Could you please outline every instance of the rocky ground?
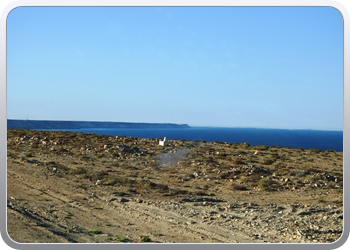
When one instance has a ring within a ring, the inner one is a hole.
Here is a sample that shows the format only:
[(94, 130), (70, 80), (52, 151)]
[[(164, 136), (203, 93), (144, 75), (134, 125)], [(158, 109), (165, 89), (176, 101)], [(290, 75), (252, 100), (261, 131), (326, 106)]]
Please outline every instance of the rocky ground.
[(19, 130), (8, 130), (7, 153), (7, 227), (9, 236), (16, 242), (113, 243), (254, 243), (268, 242), (319, 243), (334, 242), (341, 236), (343, 227), (343, 152), (310, 150), (262, 146), (251, 146), (247, 143), (235, 144), (216, 142), (171, 140), (171, 145), (159, 146), (159, 139), (143, 139), (120, 136), (116, 137), (79, 133)]

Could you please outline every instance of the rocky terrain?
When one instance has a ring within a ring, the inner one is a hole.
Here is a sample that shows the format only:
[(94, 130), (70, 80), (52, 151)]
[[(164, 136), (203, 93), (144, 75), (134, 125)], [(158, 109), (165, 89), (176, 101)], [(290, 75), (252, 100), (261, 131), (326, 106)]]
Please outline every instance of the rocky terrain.
[(115, 137), (80, 133), (25, 130), (7, 130), (7, 227), (9, 236), (16, 242), (109, 243), (259, 243), (327, 243), (336, 241), (342, 235), (343, 225), (343, 152), (283, 148), (263, 146), (251, 146), (247, 143), (235, 144), (216, 142), (171, 140), (171, 145), (159, 146), (159, 139), (144, 139), (119, 136)]

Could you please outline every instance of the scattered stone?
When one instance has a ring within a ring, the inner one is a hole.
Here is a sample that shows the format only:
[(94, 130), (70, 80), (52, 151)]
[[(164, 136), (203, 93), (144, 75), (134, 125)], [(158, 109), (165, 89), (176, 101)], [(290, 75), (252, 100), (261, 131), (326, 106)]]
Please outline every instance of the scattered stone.
[(98, 185), (102, 185), (103, 184), (103, 180), (97, 180), (95, 184)]

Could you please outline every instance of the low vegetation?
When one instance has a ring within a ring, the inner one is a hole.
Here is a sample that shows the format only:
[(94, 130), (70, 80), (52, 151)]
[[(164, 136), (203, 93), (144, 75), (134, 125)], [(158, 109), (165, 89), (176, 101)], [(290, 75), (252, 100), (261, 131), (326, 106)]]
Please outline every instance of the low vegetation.
[(149, 242), (152, 240), (147, 236), (145, 236), (141, 238), (141, 242)]
[(117, 241), (120, 242), (127, 242), (128, 240), (128, 238), (124, 237), (118, 237), (117, 235)]
[(91, 230), (89, 231), (88, 232), (88, 233), (93, 234), (100, 234), (104, 233), (100, 230)]

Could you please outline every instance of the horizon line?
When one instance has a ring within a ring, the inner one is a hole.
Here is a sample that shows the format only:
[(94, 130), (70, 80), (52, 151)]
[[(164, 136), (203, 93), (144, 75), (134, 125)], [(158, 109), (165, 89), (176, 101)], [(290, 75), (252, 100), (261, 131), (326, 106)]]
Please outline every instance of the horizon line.
[(240, 127), (230, 126), (196, 126), (192, 126), (188, 125), (191, 127), (209, 128), (240, 128), (257, 129), (271, 129), (288, 130), (308, 130), (325, 131), (339, 131), (343, 132), (343, 129), (323, 129), (305, 128), (288, 128), (264, 127), (244, 127), (238, 126)]
[(343, 132), (343, 129), (325, 129), (305, 128), (288, 128), (268, 127), (252, 127), (232, 126), (221, 126), (201, 125), (190, 125), (187, 123), (181, 123), (161, 122), (130, 122), (110, 121), (94, 121), (64, 120), (40, 120), (20, 119), (15, 119), (7, 118), (7, 120), (29, 121), (60, 121), (65, 122), (63, 121), (74, 122), (101, 122), (130, 123), (136, 123), (157, 124), (169, 124), (184, 125), (188, 125), (189, 127), (210, 128), (235, 128), (256, 129), (269, 129), (290, 130), (304, 130), (325, 131), (334, 131)]

